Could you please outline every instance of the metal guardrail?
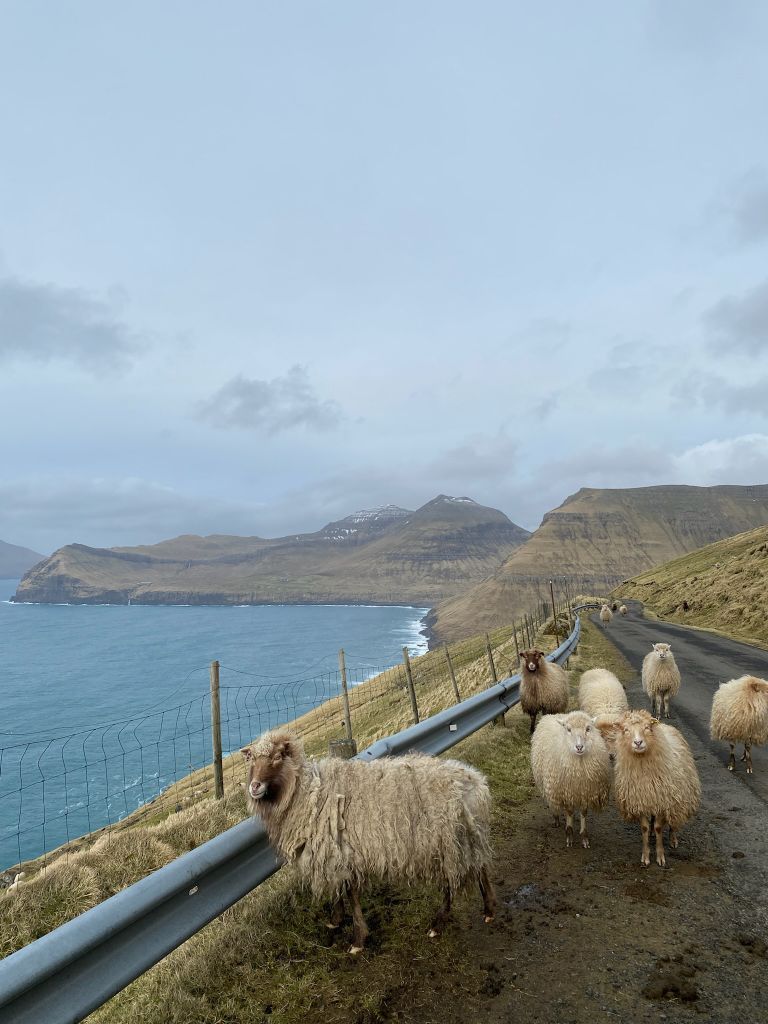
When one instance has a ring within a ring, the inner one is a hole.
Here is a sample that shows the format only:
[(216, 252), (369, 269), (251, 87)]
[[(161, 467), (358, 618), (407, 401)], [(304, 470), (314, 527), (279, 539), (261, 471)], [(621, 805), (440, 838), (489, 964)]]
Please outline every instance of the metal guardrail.
[[(76, 1024), (273, 874), (281, 866), (260, 823), (252, 818), (239, 824), (0, 961), (0, 1024)], [(364, 761), (416, 751), (434, 755), (445, 751), (511, 708), (519, 701), (520, 676), (515, 675), (464, 701), (390, 737), (377, 741), (357, 756)], [(572, 634), (547, 659), (561, 663), (572, 654), (580, 638), (580, 622), (577, 616)]]

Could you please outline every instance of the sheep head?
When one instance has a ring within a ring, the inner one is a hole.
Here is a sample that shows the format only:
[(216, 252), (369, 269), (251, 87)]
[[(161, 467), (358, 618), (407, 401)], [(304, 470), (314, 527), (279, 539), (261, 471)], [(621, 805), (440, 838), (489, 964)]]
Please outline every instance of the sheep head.
[(575, 711), (568, 714), (556, 716), (566, 734), (566, 739), (571, 752), (578, 756), (583, 756), (591, 747), (597, 731), (593, 719), (583, 711)]
[(536, 649), (535, 649), (520, 652), (520, 659), (526, 668), (531, 673), (536, 673), (539, 668), (540, 661), (545, 658), (545, 653)]
[(261, 801), (275, 802), (279, 800), (288, 781), (295, 776), (297, 767), (303, 758), (303, 751), (300, 741), (290, 733), (283, 731), (272, 731), (264, 734), (255, 742), (241, 750), (248, 767), (248, 777), (246, 785), (246, 794), (250, 810), (253, 803)]
[(665, 659), (671, 652), (671, 645), (667, 643), (655, 643), (653, 646), (653, 651), (657, 654), (660, 659)]
[(626, 713), (620, 720), (620, 737), (626, 749), (637, 755), (645, 754), (654, 742), (654, 729), (660, 724), (658, 719), (654, 718), (650, 713), (644, 710), (634, 710)]

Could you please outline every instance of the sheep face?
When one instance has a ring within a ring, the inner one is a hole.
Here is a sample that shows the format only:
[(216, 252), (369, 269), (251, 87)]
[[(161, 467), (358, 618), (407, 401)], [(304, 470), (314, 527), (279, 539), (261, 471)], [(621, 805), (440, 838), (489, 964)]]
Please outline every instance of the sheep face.
[(671, 652), (671, 645), (666, 643), (657, 643), (653, 645), (653, 650), (658, 656), (662, 660), (666, 658)]
[(296, 761), (300, 754), (298, 740), (286, 733), (267, 733), (255, 743), (241, 750), (248, 767), (248, 775), (246, 785), (246, 793), (249, 805), (261, 802), (278, 802), (288, 780), (295, 772)]
[(531, 650), (520, 652), (520, 659), (530, 673), (535, 673), (538, 671), (540, 661), (545, 658), (545, 654), (537, 649)]
[(574, 755), (581, 757), (591, 747), (594, 736), (594, 724), (591, 718), (582, 712), (576, 712), (560, 717), (560, 723), (565, 731), (569, 748)]
[(640, 755), (646, 753), (653, 741), (653, 730), (659, 723), (658, 719), (653, 718), (647, 711), (631, 711), (622, 719), (621, 726), (624, 744), (633, 754)]

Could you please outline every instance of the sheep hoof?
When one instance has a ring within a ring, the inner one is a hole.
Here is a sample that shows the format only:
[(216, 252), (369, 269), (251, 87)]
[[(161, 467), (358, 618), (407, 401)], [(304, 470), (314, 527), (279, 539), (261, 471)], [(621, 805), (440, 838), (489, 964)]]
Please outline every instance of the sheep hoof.
[(428, 937), (431, 938), (435, 938), (439, 937), (439, 933), (435, 928), (431, 928), (428, 933)]
[(665, 857), (661, 856), (663, 857), (657, 857), (657, 862), (658, 866), (662, 867), (663, 869), (666, 865)]
[(748, 774), (753, 774), (753, 771), (752, 767), (747, 767), (746, 772)]
[(582, 846), (584, 849), (590, 848), (590, 844), (589, 837), (585, 835), (583, 835), (581, 840)]
[(349, 955), (356, 956), (363, 952), (363, 947), (359, 946), (354, 946), (354, 945), (349, 948)]
[(669, 841), (671, 849), (677, 849), (679, 845), (679, 840), (676, 836), (674, 837), (670, 837)]
[(728, 767), (728, 771), (733, 772), (735, 769), (735, 763), (729, 763), (727, 767)]
[(567, 848), (572, 847), (573, 843), (573, 830), (571, 826), (566, 826), (566, 844)]
[(494, 920), (494, 915), (486, 915), (484, 918), (484, 922), (485, 924), (489, 924), (493, 922)]
[(650, 857), (643, 856), (642, 858), (641, 856), (641, 866), (647, 868), (650, 864)]

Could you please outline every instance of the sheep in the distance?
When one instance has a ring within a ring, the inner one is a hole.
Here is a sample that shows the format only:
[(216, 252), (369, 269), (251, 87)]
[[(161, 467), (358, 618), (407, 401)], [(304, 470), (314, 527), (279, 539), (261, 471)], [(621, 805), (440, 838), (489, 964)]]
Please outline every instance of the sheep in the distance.
[(530, 716), (530, 732), (533, 733), (536, 727), (536, 718), (540, 711), (543, 715), (562, 713), (567, 710), (569, 697), (568, 675), (558, 664), (546, 660), (546, 655), (537, 649), (520, 652), (521, 673), (520, 696), (520, 704), (522, 711)]
[(622, 604), (619, 608), (619, 612), (623, 617), (627, 616), (628, 612), (628, 607), (624, 604)]
[(601, 609), (599, 615), (600, 620), (604, 628), (611, 622), (613, 615), (611, 609), (607, 604), (603, 604)]
[(588, 810), (599, 811), (607, 804), (610, 795), (611, 769), (608, 749), (599, 731), (588, 714), (581, 711), (574, 711), (565, 715), (550, 715), (543, 718), (531, 741), (531, 763), (534, 780), (538, 789), (553, 812), (566, 814), (566, 846), (573, 846), (573, 818), (576, 810), (580, 812), (580, 839), (583, 847), (589, 847), (586, 819)]
[(680, 688), (681, 678), (670, 644), (664, 643), (654, 643), (651, 651), (645, 656), (642, 666), (642, 686), (644, 691), (651, 699), (653, 713), (661, 717), (663, 708), (665, 718), (670, 718), (669, 703), (671, 697), (677, 694)]
[(433, 921), (429, 936), (439, 935), (448, 919), (453, 895), (471, 879), (480, 885), (486, 923), (494, 919), (495, 896), (489, 873), (491, 854), (488, 835), (491, 799), (486, 779), (479, 771), (457, 760), (440, 760), (417, 754), (369, 762), (328, 758), (317, 761), (306, 760), (300, 740), (286, 731), (271, 731), (242, 751), (248, 766), (246, 790), (248, 811), (260, 815), (271, 841), (283, 857), (296, 866), (299, 879), (316, 897), (334, 900), (330, 927), (338, 927), (344, 920), (344, 895), (350, 898), (353, 920), (353, 943), (349, 952), (356, 955), (363, 949), (368, 932), (360, 904), (361, 889), (375, 881), (400, 884), (437, 883), (444, 888), (444, 902)]
[(732, 772), (736, 766), (734, 750), (736, 742), (744, 743), (744, 751), (741, 760), (746, 762), (747, 774), (753, 774), (751, 747), (768, 742), (768, 681), (750, 675), (746, 675), (720, 685), (713, 698), (710, 723), (710, 732), (713, 739), (725, 741), (730, 744), (728, 768)]
[(624, 820), (640, 822), (642, 834), (641, 865), (650, 865), (649, 835), (651, 818), (654, 822), (657, 865), (665, 866), (664, 830), (668, 825), (670, 847), (678, 847), (678, 829), (698, 811), (701, 792), (699, 776), (688, 744), (678, 730), (655, 719), (645, 710), (628, 712), (617, 718), (603, 717), (598, 723), (601, 733), (613, 733), (615, 758), (613, 791), (616, 805)]
[(580, 709), (593, 717), (603, 714), (610, 714), (619, 715), (628, 710), (629, 706), (625, 690), (618, 678), (613, 672), (603, 668), (593, 668), (583, 673), (579, 682), (578, 699)]

